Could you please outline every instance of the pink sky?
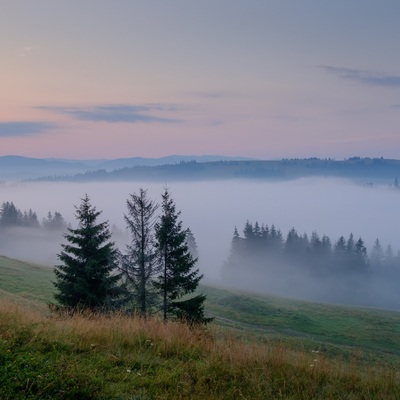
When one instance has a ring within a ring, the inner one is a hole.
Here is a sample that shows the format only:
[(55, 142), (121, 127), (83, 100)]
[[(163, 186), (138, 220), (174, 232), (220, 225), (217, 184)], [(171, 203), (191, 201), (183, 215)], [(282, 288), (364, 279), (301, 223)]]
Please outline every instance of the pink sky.
[(173, 154), (215, 154), (269, 159), (287, 157), (322, 157), (343, 158), (355, 155), (377, 157), (400, 158), (400, 54), (398, 50), (400, 3), (395, 1), (367, 2), (360, 0), (323, 3), (319, 1), (299, 2), (240, 1), (164, 2), (88, 0), (84, 2), (43, 0), (39, 2), (6, 0), (2, 5), (0, 20), (1, 67), (0, 82), (0, 155), (15, 154), (34, 157), (88, 158), (157, 157)]

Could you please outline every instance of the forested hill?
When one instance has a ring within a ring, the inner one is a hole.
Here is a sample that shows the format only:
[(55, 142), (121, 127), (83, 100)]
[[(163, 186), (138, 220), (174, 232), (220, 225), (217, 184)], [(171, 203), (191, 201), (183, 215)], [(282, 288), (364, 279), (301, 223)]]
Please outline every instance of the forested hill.
[(262, 161), (237, 161), (199, 162), (193, 161), (153, 166), (136, 166), (123, 168), (110, 171), (103, 169), (73, 175), (45, 177), (39, 180), (72, 181), (116, 181), (121, 180), (144, 181), (202, 180), (219, 179), (249, 179), (288, 180), (303, 177), (327, 177), (348, 178), (366, 184), (397, 184), (396, 178), (400, 176), (400, 160), (377, 158), (364, 158), (354, 157), (346, 160), (319, 159), (315, 158), (307, 159), (289, 159)]
[(158, 158), (148, 158), (138, 157), (111, 159), (101, 159), (83, 160), (61, 159), (52, 158), (44, 159), (10, 155), (6, 156), (0, 156), (0, 181), (13, 181), (33, 179), (50, 176), (72, 176), (90, 171), (94, 171), (103, 170), (108, 172), (113, 170), (138, 166), (147, 166), (145, 167), (173, 164), (177, 164), (183, 162), (195, 161), (199, 163), (218, 161), (247, 160), (249, 158), (212, 155), (193, 156), (189, 155), (174, 155)]

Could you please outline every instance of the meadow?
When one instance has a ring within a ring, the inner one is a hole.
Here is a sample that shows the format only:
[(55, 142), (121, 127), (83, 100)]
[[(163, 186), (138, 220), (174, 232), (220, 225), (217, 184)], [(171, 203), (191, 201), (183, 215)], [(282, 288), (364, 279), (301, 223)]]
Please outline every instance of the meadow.
[(83, 314), (71, 316), (53, 315), (48, 312), (47, 302), (52, 300), (52, 269), (0, 256), (0, 399), (9, 399), (396, 399), (400, 397), (399, 361), (400, 343), (400, 314), (396, 312), (326, 305), (251, 294), (224, 289), (202, 286), (201, 291), (207, 295), (206, 309), (208, 314), (215, 317), (215, 321), (206, 327), (191, 329), (185, 325), (172, 322), (164, 324), (156, 317), (145, 320), (120, 314), (106, 315)]

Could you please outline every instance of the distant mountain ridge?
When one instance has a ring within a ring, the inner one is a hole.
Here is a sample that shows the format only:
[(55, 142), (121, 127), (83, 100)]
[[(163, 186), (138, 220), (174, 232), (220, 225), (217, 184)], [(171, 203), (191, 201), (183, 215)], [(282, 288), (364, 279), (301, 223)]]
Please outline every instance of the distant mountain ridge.
[(312, 158), (302, 159), (257, 160), (240, 157), (229, 157), (212, 155), (194, 156), (171, 155), (167, 157), (155, 158), (147, 158), (137, 157), (108, 160), (79, 160), (57, 159), (43, 159), (15, 156), (0, 156), (0, 181), (18, 181), (25, 180), (86, 182), (93, 181), (156, 181), (160, 182), (204, 180), (243, 179), (287, 180), (305, 177), (329, 177), (350, 179), (366, 185), (386, 184), (398, 187), (398, 178), (400, 178), (400, 160), (377, 158), (368, 158), (354, 157), (342, 160)]
[(290, 180), (307, 177), (330, 178), (340, 178), (349, 179), (368, 186), (379, 184), (391, 185), (399, 189), (398, 178), (400, 174), (400, 160), (395, 160), (379, 158), (366, 158), (354, 157), (344, 160), (320, 159), (316, 158), (302, 159), (260, 160), (226, 160), (206, 162), (188, 161), (182, 161), (178, 163), (149, 166), (135, 166), (116, 169), (109, 171), (102, 169), (89, 171), (71, 176), (40, 179), (50, 181), (71, 181), (75, 182), (104, 181), (141, 181), (146, 182), (150, 181), (161, 182), (210, 180), (243, 179), (253, 179), (275, 181)]
[(80, 160), (52, 158), (34, 158), (15, 155), (7, 155), (5, 156), (0, 156), (0, 180), (10, 181), (32, 179), (41, 177), (73, 175), (98, 170), (104, 170), (108, 172), (118, 169), (140, 166), (157, 166), (175, 164), (185, 162), (195, 161), (199, 163), (219, 161), (246, 160), (251, 160), (250, 158), (240, 157), (231, 157), (215, 155), (204, 155), (200, 156), (182, 155), (174, 155), (158, 158), (152, 158), (134, 157), (130, 158), (106, 159)]

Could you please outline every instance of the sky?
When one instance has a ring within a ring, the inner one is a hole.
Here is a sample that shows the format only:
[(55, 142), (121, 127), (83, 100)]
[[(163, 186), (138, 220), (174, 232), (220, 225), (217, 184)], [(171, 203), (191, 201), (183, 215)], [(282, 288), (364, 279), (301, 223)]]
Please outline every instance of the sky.
[(160, 157), (173, 154), (190, 155), (213, 154), (267, 159), (317, 157), (341, 159), (354, 156), (400, 158), (400, 23), (400, 2), (396, 0), (200, 0), (2, 0), (0, 7), (0, 156), (13, 154), (31, 157), (85, 159), (132, 157)]

